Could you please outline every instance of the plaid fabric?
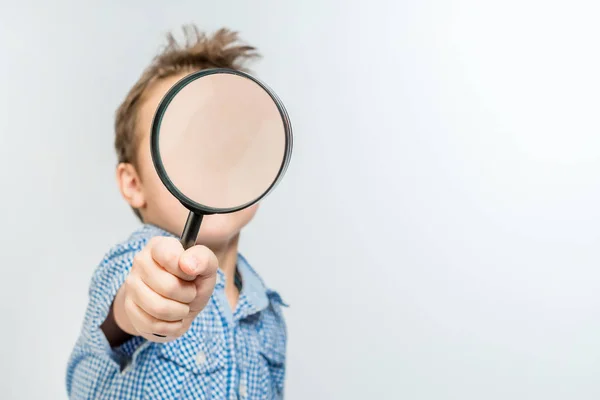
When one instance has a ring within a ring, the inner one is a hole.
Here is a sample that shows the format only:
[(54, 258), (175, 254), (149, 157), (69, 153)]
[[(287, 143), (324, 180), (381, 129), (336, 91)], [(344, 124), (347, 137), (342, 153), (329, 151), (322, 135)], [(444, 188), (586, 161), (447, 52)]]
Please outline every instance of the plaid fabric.
[(68, 363), (66, 382), (69, 399), (283, 399), (285, 364), (286, 329), (282, 313), (283, 302), (277, 293), (266, 288), (261, 279), (242, 256), (238, 256), (238, 268), (243, 285), (237, 306), (233, 314), (228, 304), (224, 292), (225, 277), (219, 269), (215, 290), (206, 308), (199, 314), (186, 334), (174, 341), (162, 344), (150, 342), (136, 336), (117, 348), (111, 348), (100, 328), (107, 315), (115, 295), (125, 279), (132, 265), (133, 257), (154, 236), (173, 236), (153, 225), (145, 225), (127, 240), (111, 249), (94, 273), (89, 290), (89, 302), (81, 332)]

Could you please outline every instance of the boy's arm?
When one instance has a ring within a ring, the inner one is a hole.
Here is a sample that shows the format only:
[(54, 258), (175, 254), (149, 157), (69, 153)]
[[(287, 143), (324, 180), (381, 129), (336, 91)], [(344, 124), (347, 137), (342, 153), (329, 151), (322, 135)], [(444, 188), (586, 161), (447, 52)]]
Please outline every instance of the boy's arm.
[[(157, 237), (150, 240), (146, 246), (142, 243), (135, 244), (129, 243), (122, 247), (117, 247), (101, 264), (94, 275), (89, 292), (90, 298), (81, 334), (69, 360), (67, 371), (67, 389), (70, 398), (109, 398), (116, 396), (120, 390), (124, 390), (121, 371), (122, 366), (145, 339), (155, 342), (163, 342), (175, 339), (185, 333), (195, 316), (204, 308), (213, 292), (216, 279), (217, 260), (213, 253), (203, 246), (195, 246), (185, 251), (175, 238)], [(178, 278), (175, 273), (187, 279)]]
[(119, 379), (120, 372), (125, 362), (144, 341), (140, 338), (132, 338), (119, 347), (110, 345), (101, 327), (109, 314), (116, 295), (126, 278), (132, 266), (134, 255), (141, 250), (146, 241), (128, 242), (117, 246), (110, 251), (94, 272), (89, 289), (89, 299), (81, 331), (67, 364), (66, 385), (68, 394), (70, 399), (105, 398), (99, 392), (104, 386), (108, 391), (110, 386)]
[[(124, 296), (123, 292), (124, 288), (121, 286), (110, 309), (107, 317), (100, 327), (104, 334), (108, 342), (112, 348), (120, 346), (132, 338), (133, 335), (120, 328), (116, 322), (115, 311), (119, 313), (122, 312), (123, 307), (122, 307)], [(123, 325), (126, 325), (126, 322), (122, 322)], [(131, 332), (132, 328), (127, 331)], [(120, 319), (124, 319), (121, 315)]]

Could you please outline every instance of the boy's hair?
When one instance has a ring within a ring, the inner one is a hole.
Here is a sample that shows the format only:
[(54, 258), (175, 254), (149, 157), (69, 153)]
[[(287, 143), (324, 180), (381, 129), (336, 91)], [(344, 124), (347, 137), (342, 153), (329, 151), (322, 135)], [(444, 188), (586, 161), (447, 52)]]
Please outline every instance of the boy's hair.
[[(194, 25), (183, 25), (183, 31), (186, 41), (180, 44), (174, 37), (172, 33), (167, 33), (167, 45), (152, 61), (128, 93), (126, 97), (116, 111), (115, 126), (115, 147), (119, 163), (130, 163), (136, 166), (136, 156), (140, 135), (136, 133), (139, 109), (149, 88), (158, 80), (182, 73), (190, 73), (201, 70), (213, 68), (227, 68), (245, 71), (244, 64), (247, 60), (260, 57), (255, 47), (241, 43), (237, 32), (222, 28), (209, 36), (202, 32)], [(138, 210), (134, 210), (137, 216), (142, 220)]]

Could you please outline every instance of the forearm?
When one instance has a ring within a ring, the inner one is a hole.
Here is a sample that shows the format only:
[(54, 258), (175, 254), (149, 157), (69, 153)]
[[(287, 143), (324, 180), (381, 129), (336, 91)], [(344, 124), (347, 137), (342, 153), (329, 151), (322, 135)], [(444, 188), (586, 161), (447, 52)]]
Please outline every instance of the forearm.
[(125, 284), (118, 290), (106, 319), (100, 327), (108, 341), (111, 347), (116, 347), (124, 343), (133, 336), (138, 335), (125, 312), (124, 302), (125, 298)]

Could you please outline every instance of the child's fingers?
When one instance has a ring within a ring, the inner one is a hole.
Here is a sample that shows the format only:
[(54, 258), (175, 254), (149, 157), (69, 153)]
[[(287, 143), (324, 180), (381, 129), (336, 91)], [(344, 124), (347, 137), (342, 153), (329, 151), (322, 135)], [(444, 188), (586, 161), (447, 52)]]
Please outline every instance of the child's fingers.
[(216, 279), (216, 275), (218, 267), (218, 261), (215, 255), (211, 250), (204, 246), (193, 246), (185, 251), (180, 260), (180, 268), (189, 274), (193, 271), (197, 276), (193, 283), (196, 285), (196, 297), (189, 305), (191, 314), (197, 313), (205, 307), (211, 296), (214, 290)]
[(145, 268), (139, 272), (142, 281), (155, 292), (168, 299), (174, 300), (183, 303), (190, 303), (196, 296), (196, 287), (194, 283), (183, 280), (172, 274), (167, 271), (154, 262), (150, 262)]
[(157, 319), (165, 321), (177, 321), (181, 320), (189, 314), (190, 310), (189, 305), (185, 304), (166, 298), (155, 292), (145, 283), (141, 280), (130, 275), (127, 279), (127, 292), (135, 303), (146, 312)]
[[(151, 337), (152, 340), (157, 341), (162, 341), (167, 340), (167, 338), (177, 337), (181, 335), (183, 327), (183, 321), (176, 321), (172, 322), (160, 320), (147, 313), (131, 299), (125, 299), (125, 309), (136, 330), (140, 333)], [(163, 336), (164, 338), (157, 337), (156, 334)]]

